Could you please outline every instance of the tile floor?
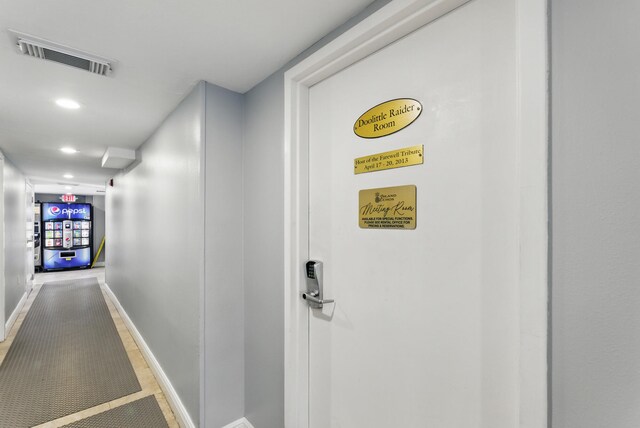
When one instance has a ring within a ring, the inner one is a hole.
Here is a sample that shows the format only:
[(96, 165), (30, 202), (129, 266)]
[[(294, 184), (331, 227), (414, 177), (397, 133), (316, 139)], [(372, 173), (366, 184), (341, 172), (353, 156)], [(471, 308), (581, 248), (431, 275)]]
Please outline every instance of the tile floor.
[[(142, 390), (136, 393), (79, 412), (39, 425), (35, 428), (56, 428), (94, 415), (150, 395), (154, 395), (159, 404), (170, 428), (180, 428), (170, 407), (156, 379), (115, 307), (103, 289), (103, 295), (132, 364), (141, 386)], [(45, 282), (90, 277), (96, 277), (103, 288), (104, 284), (104, 268), (96, 268), (89, 270), (45, 273), (36, 275), (33, 289), (29, 296), (25, 305), (4, 342), (0, 343), (0, 364), (1, 364), (17, 332), (40, 289)]]

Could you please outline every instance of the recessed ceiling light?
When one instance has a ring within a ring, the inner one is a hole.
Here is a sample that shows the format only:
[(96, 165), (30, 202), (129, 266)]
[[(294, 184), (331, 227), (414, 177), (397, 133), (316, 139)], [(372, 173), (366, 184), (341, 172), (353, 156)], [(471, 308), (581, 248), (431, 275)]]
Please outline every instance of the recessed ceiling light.
[(75, 177), (72, 174), (68, 173), (66, 174), (64, 174), (63, 177), (67, 179), (71, 179)]
[(64, 147), (59, 150), (61, 151), (68, 154), (72, 154), (77, 153), (77, 150), (73, 148), (69, 147)]
[(67, 190), (71, 190), (72, 188), (72, 186), (65, 186), (66, 191)]
[(80, 104), (74, 100), (63, 98), (59, 99), (55, 101), (58, 106), (63, 108), (70, 109), (78, 109), (80, 108)]

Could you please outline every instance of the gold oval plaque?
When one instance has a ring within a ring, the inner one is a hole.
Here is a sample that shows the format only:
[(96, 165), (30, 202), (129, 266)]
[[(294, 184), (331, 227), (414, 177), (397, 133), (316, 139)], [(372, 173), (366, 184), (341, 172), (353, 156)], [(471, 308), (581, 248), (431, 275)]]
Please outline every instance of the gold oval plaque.
[(422, 112), (422, 106), (420, 102), (414, 99), (408, 98), (401, 98), (384, 102), (373, 107), (361, 115), (356, 121), (354, 125), (354, 133), (360, 137), (370, 139), (377, 138), (389, 135), (404, 129), (416, 120)]

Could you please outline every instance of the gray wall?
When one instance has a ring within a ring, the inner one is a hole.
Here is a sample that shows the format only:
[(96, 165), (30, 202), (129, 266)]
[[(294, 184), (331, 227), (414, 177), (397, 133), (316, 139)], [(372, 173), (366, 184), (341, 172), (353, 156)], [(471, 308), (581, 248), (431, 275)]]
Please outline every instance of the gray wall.
[(245, 415), (256, 428), (282, 428), (284, 424), (284, 330), (283, 239), (284, 227), (283, 212), (284, 206), (283, 177), (283, 121), (284, 99), (282, 73), (277, 73), (246, 94), (246, 116), (244, 154), (245, 188), (244, 199), (245, 213), (244, 229), (245, 297)]
[(5, 296), (5, 323), (14, 311), (26, 290), (26, 215), (26, 183), (24, 175), (5, 157), (3, 174), (4, 182), (4, 208), (5, 258), (4, 262)]
[(284, 177), (284, 72), (389, 2), (389, 0), (379, 0), (319, 41), (277, 72), (245, 94), (246, 107), (244, 129), (244, 205), (245, 209), (244, 232), (245, 342), (245, 413), (248, 420), (257, 428), (282, 428), (284, 424), (284, 298), (283, 245), (284, 221), (283, 217), (284, 197), (283, 187)]
[(149, 140), (139, 149), (137, 163), (114, 179), (114, 187), (107, 188), (107, 282), (142, 335), (172, 383), (196, 426), (218, 428), (244, 416), (244, 304), (242, 250), (243, 201), (242, 152), (243, 96), (202, 81), (163, 123)]
[(243, 189), (242, 164), (242, 140), (243, 96), (210, 84), (206, 84), (205, 213), (205, 310), (204, 342), (205, 350), (204, 378), (205, 382), (204, 399), (204, 426), (214, 428), (221, 427), (244, 416), (244, 306), (242, 250)]
[(637, 52), (640, 41), (640, 2), (633, 0), (606, 2), (591, 0), (553, 0), (552, 9), (552, 352), (552, 412), (554, 428), (637, 428), (640, 424), (640, 124), (638, 113), (640, 94), (640, 57)]
[(203, 232), (204, 210), (202, 174), (202, 140), (205, 87), (201, 82), (179, 105), (140, 148), (138, 154), (139, 161), (127, 171), (114, 178), (114, 187), (108, 187), (106, 207), (107, 217), (106, 229), (109, 237), (107, 244), (106, 280), (148, 345), (181, 398), (193, 421), (197, 423), (200, 414), (201, 320), (200, 304), (204, 278), (203, 254), (204, 246)]

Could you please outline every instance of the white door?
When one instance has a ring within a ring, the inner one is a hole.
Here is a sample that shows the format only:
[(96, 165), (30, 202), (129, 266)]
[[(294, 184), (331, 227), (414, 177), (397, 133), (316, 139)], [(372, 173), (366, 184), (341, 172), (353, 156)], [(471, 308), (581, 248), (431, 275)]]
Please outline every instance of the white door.
[[(519, 223), (519, 157), (517, 141), (516, 4), (513, 0), (474, 0), (311, 87), (309, 91), (309, 258), (324, 262), (324, 297), (336, 301), (321, 309), (309, 309), (309, 428), (513, 428), (519, 426)], [(416, 228), (412, 230), (359, 228), (359, 190), (413, 185), (417, 187)], [(413, 124), (387, 137), (366, 140), (353, 134), (354, 121), (372, 106), (397, 98), (414, 98), (422, 104), (423, 112)], [(354, 158), (424, 144), (424, 164), (354, 175)]]

